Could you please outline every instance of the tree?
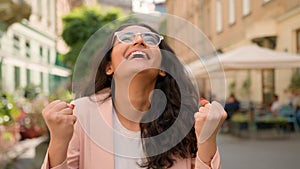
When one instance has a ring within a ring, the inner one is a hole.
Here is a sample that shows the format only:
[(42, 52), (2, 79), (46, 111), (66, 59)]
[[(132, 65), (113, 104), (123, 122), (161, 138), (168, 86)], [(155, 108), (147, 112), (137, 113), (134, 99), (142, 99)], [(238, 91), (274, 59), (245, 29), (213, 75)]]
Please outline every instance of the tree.
[(0, 3), (1, 8), (0, 9), (0, 31), (6, 31), (7, 28), (11, 25), (16, 22), (20, 22), (21, 20), (25, 18), (28, 19), (31, 13), (31, 9), (30, 5), (28, 5), (26, 1), (22, 0), (1, 0)]
[[(122, 14), (120, 10), (116, 8), (112, 8), (106, 12), (102, 12), (100, 6), (92, 6), (94, 7), (86, 6), (81, 7), (77, 8), (63, 18), (63, 22), (64, 26), (63, 28), (62, 37), (66, 43), (70, 47), (70, 51), (66, 54), (60, 55), (59, 59), (64, 63), (64, 65), (72, 69), (73, 69), (79, 54), (87, 40), (100, 28), (107, 24), (108, 24), (122, 16)], [(113, 24), (109, 28), (110, 30), (114, 29), (122, 23), (118, 21), (118, 24)], [(134, 21), (134, 18), (125, 18), (122, 22)], [(100, 44), (98, 43), (93, 47), (89, 47), (93, 49), (89, 52), (95, 52), (92, 50), (98, 48)], [(104, 37), (100, 39), (105, 39)]]

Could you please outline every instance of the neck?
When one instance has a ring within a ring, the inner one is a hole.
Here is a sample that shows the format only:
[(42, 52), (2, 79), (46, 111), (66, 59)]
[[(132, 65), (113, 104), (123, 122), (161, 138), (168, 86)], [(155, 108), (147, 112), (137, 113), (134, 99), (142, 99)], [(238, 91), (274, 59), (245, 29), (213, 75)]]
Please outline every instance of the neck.
[(123, 126), (129, 130), (136, 131), (140, 130), (139, 124), (140, 120), (145, 112), (149, 109), (150, 105), (150, 95), (154, 88), (155, 87), (156, 79), (148, 79), (137, 76), (130, 81), (122, 80), (121, 82), (116, 80), (115, 87), (115, 99), (114, 103), (118, 117)]
[(143, 82), (135, 80), (132, 81), (129, 87), (129, 98), (131, 103), (136, 110), (144, 112), (148, 110), (150, 106), (151, 94), (155, 86), (155, 81), (149, 82), (148, 80), (148, 82), (143, 79)]

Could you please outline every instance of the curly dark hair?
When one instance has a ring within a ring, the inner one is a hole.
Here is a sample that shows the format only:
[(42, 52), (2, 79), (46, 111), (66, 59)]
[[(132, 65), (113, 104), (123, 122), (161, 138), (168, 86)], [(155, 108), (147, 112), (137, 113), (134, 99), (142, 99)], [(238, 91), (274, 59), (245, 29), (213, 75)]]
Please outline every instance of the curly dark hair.
[[(156, 82), (155, 89), (161, 90), (165, 95), (167, 100), (165, 105), (160, 105), (162, 104), (158, 95), (154, 93), (151, 102), (151, 108), (145, 115), (140, 122), (141, 134), (143, 149), (147, 157), (145, 161), (140, 166), (148, 169), (161, 168), (169, 168), (174, 165), (175, 159), (193, 158), (196, 156), (197, 148), (197, 143), (194, 126), (194, 113), (198, 111), (198, 94), (193, 85), (184, 67), (176, 56), (174, 52), (168, 44), (163, 39), (159, 45), (162, 55), (162, 60), (161, 67), (163, 67), (166, 73), (166, 76), (159, 76)], [(120, 27), (111, 34), (106, 44), (97, 54), (94, 61), (93, 60), (94, 66), (92, 72), (97, 72), (92, 75), (90, 83), (85, 87), (80, 96), (90, 96), (106, 88), (111, 88), (112, 92), (106, 99), (113, 96), (112, 76), (106, 74), (106, 68), (111, 60), (112, 45), (114, 32), (122, 30), (129, 26), (141, 26), (146, 28), (153, 32), (157, 33), (154, 29), (147, 25), (143, 24), (127, 24)], [(169, 135), (158, 138), (154, 137), (167, 130), (171, 130)], [(156, 120), (149, 122), (143, 122), (143, 120), (148, 118)], [(164, 108), (163, 113), (159, 114), (158, 109), (163, 106)], [(176, 82), (175, 77), (180, 80), (180, 85)], [(176, 144), (171, 148), (167, 148), (171, 144)], [(178, 140), (178, 138), (183, 138), (175, 143), (173, 140)], [(157, 152), (164, 152), (162, 153), (155, 153)], [(175, 128), (174, 125), (176, 121)]]

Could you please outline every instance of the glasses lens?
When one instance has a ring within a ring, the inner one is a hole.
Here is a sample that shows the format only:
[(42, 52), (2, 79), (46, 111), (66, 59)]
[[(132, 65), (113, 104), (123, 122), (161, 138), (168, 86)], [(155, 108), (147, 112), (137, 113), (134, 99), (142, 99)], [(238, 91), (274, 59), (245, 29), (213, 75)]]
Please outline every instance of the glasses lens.
[(119, 41), (125, 44), (129, 44), (134, 42), (135, 38), (135, 37), (140, 35), (145, 43), (149, 46), (156, 46), (160, 43), (161, 39), (160, 35), (159, 35), (155, 33), (150, 32), (142, 33), (126, 32), (117, 32), (116, 35), (118, 37)]
[(155, 46), (159, 44), (160, 42), (160, 36), (154, 33), (143, 33), (142, 36), (143, 39), (146, 44), (150, 46)]
[(122, 43), (132, 43), (134, 40), (134, 36), (135, 36), (133, 32), (119, 32), (117, 35), (119, 39)]

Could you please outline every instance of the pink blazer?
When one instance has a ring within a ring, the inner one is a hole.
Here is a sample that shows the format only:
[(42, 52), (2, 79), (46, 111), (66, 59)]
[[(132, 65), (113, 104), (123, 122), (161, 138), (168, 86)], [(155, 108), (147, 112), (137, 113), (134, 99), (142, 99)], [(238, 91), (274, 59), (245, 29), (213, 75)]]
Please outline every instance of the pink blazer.
[[(74, 112), (78, 119), (74, 126), (74, 133), (72, 138), (70, 142), (67, 154), (67, 159), (61, 164), (51, 169), (54, 169), (114, 169), (113, 139), (112, 120), (112, 103), (111, 98), (102, 103), (92, 101), (87, 97), (83, 97), (72, 102), (76, 105), (75, 106)], [(196, 159), (178, 159), (175, 163), (171, 169), (208, 169), (210, 168), (197, 157)], [(221, 168), (220, 163), (220, 156), (218, 150), (211, 162), (211, 169), (217, 169)], [(49, 169), (48, 152), (45, 157), (44, 162), (41, 169)], [(100, 94), (93, 98), (96, 99), (102, 98), (105, 94)]]

